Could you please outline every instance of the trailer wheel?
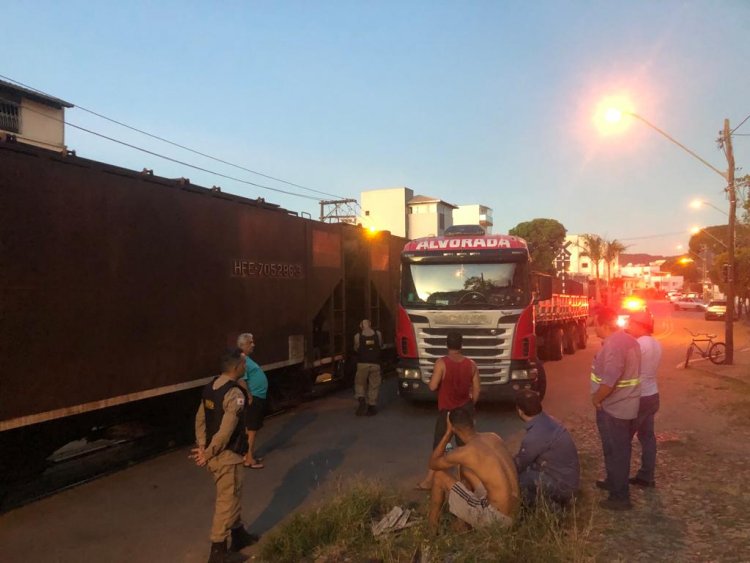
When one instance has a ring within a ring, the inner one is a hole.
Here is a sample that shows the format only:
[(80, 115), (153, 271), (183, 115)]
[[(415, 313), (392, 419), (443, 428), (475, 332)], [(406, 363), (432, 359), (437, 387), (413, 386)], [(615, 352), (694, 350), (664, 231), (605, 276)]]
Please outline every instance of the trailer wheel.
[(563, 352), (566, 354), (571, 355), (575, 353), (576, 349), (576, 325), (568, 325), (564, 328), (563, 337)]
[(577, 324), (576, 327), (576, 344), (579, 349), (585, 349), (587, 345), (588, 334), (587, 327), (585, 321)]
[(548, 360), (553, 361), (558, 361), (562, 359), (563, 355), (563, 339), (564, 337), (562, 328), (557, 327), (549, 330), (546, 345), (546, 355)]

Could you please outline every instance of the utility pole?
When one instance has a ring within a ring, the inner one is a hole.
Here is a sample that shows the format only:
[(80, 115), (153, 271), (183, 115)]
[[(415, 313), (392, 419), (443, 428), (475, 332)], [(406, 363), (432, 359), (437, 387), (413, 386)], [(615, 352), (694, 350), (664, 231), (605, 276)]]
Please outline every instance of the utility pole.
[(729, 120), (725, 118), (722, 137), (723, 145), (728, 164), (727, 175), (727, 188), (729, 200), (728, 237), (728, 264), (727, 297), (725, 328), (725, 335), (726, 351), (725, 364), (732, 365), (734, 348), (733, 334), (735, 290), (734, 286), (735, 278), (735, 250), (736, 206), (735, 173), (735, 165)]
[(704, 303), (709, 303), (707, 286), (708, 282), (707, 261), (707, 245), (703, 244), (701, 247), (701, 253), (703, 270), (702, 275), (702, 296)]

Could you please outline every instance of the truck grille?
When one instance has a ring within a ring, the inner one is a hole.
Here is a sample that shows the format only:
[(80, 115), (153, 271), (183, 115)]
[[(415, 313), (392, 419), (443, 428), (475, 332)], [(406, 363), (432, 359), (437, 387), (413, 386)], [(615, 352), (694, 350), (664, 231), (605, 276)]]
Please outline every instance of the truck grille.
[(423, 381), (427, 382), (431, 378), (435, 362), (440, 358), (447, 355), (446, 340), (447, 334), (452, 330), (459, 330), (463, 337), (463, 354), (476, 362), (482, 384), (500, 384), (507, 383), (509, 379), (509, 368), (514, 325), (501, 325), (490, 328), (480, 328), (450, 327), (432, 328), (427, 324), (413, 323), (416, 337), (420, 365)]

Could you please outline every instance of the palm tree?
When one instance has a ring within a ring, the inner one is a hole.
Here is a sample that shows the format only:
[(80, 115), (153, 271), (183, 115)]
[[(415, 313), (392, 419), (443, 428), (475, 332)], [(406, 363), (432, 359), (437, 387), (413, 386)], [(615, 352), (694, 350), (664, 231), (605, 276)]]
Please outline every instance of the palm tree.
[(595, 277), (595, 298), (598, 303), (601, 302), (600, 283), (600, 274), (599, 265), (604, 256), (605, 246), (605, 242), (603, 238), (598, 235), (592, 234), (583, 234), (584, 249), (580, 252), (580, 256), (587, 257), (593, 262)]
[(611, 277), (611, 265), (619, 256), (619, 254), (626, 250), (628, 247), (616, 239), (609, 241), (604, 241), (604, 251), (603, 256), (605, 261), (607, 272), (607, 287), (608, 303), (611, 307), (612, 300)]

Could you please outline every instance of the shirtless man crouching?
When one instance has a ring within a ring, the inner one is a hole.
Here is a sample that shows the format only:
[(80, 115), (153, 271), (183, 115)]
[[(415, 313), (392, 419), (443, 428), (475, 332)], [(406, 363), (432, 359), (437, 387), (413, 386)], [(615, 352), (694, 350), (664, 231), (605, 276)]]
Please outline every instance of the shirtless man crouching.
[[(513, 460), (502, 439), (496, 433), (479, 433), (475, 430), (472, 415), (466, 411), (458, 409), (448, 413), (446, 433), (433, 451), (429, 466), (436, 471), (433, 484), (430, 503), (429, 524), (432, 531), (437, 531), (439, 517), (447, 495), (449, 512), (473, 527), (479, 527), (498, 521), (510, 527), (520, 504), (520, 494), (517, 474)], [(466, 444), (448, 453), (443, 453), (454, 433)], [(465, 483), (454, 478), (447, 470), (459, 466)]]

